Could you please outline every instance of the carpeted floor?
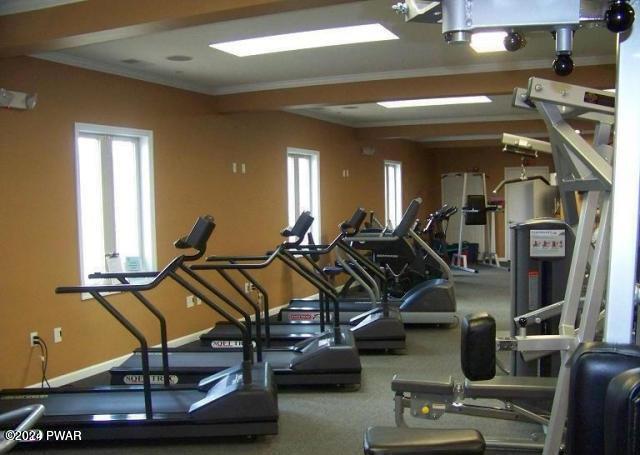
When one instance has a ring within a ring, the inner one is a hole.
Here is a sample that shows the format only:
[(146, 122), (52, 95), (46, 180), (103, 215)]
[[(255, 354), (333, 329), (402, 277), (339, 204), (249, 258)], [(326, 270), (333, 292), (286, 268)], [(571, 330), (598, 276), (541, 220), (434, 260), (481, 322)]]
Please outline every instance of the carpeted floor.
[[(117, 453), (156, 454), (162, 453), (240, 455), (266, 454), (275, 455), (295, 455), (362, 454), (363, 433), (368, 425), (394, 425), (393, 396), (389, 384), (395, 373), (418, 379), (447, 379), (450, 375), (458, 379), (462, 378), (459, 362), (459, 328), (409, 327), (407, 331), (408, 347), (405, 355), (362, 355), (363, 380), (361, 389), (355, 392), (330, 390), (283, 390), (279, 395), (280, 416), (278, 436), (250, 441), (203, 441), (184, 443), (165, 442), (152, 444), (124, 444), (84, 447), (64, 446), (65, 452), (103, 454)], [(483, 267), (477, 275), (455, 272), (456, 292), (459, 316), (482, 310), (488, 311), (496, 317), (499, 330), (509, 330), (509, 275), (507, 271)], [(503, 437), (528, 437), (531, 433), (540, 431), (540, 426), (455, 415), (446, 415), (438, 421), (427, 421), (414, 419), (407, 415), (407, 421), (413, 426), (437, 428), (472, 427), (478, 429), (488, 436)]]

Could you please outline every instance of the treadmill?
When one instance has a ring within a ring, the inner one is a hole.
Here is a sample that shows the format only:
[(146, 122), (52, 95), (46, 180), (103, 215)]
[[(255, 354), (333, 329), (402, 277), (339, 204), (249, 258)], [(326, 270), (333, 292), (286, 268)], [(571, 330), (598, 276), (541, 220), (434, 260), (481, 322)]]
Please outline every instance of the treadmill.
[[(278, 430), (278, 413), (276, 389), (269, 366), (264, 363), (253, 363), (250, 342), (243, 350), (243, 356), (238, 356), (235, 365), (208, 378), (203, 387), (172, 387), (168, 373), (166, 331), (162, 325), (163, 386), (151, 387), (147, 342), (143, 334), (117, 309), (108, 301), (105, 293), (129, 292), (163, 323), (163, 315), (142, 295), (146, 291), (152, 290), (168, 277), (177, 276), (176, 271), (183, 268), (188, 256), (182, 255), (175, 258), (149, 282), (142, 284), (124, 283), (125, 279), (120, 277), (121, 284), (89, 286), (59, 287), (55, 293), (88, 293), (133, 336), (139, 341), (143, 360), (143, 386), (106, 386), (88, 389), (72, 388), (36, 389), (0, 389), (0, 415), (21, 407), (43, 405), (45, 410), (37, 425), (42, 432), (43, 444), (50, 438), (49, 429), (81, 436), (81, 440), (105, 440), (183, 438), (226, 436), (250, 436), (276, 434)], [(199, 255), (213, 229), (213, 220), (209, 217), (200, 217), (180, 246), (186, 248), (195, 248)], [(3, 420), (0, 424), (2, 430), (12, 429), (16, 422)], [(245, 338), (250, 340), (250, 334), (245, 329)]]
[[(444, 273), (441, 278), (425, 281), (415, 286), (400, 299), (388, 299), (389, 305), (400, 311), (404, 324), (457, 324), (456, 305), (453, 277), (450, 268), (442, 259), (413, 229), (422, 200), (416, 197), (410, 204), (398, 225), (393, 232), (358, 233), (344, 238), (343, 242), (349, 242), (354, 249), (371, 251), (382, 261), (386, 258), (395, 259), (401, 254), (415, 255), (415, 249), (409, 244), (407, 237), (413, 239), (419, 247), (425, 251), (433, 261), (437, 262)], [(291, 301), (289, 305), (280, 311), (279, 319), (285, 321), (316, 320), (321, 317), (318, 300), (298, 299)], [(360, 299), (340, 299), (341, 318), (345, 319), (354, 317), (371, 308), (371, 304)]]
[[(268, 256), (224, 258), (224, 263), (193, 264), (189, 267), (184, 266), (179, 269), (206, 291), (202, 292), (175, 274), (169, 276), (225, 318), (242, 335), (237, 348), (233, 346), (218, 350), (184, 347), (167, 350), (168, 362), (162, 362), (163, 351), (152, 350), (148, 360), (152, 383), (159, 383), (163, 378), (163, 364), (168, 364), (169, 381), (174, 384), (199, 384), (199, 388), (207, 388), (211, 379), (207, 376), (237, 363), (241, 358), (240, 351), (253, 350), (252, 331), (256, 329), (255, 362), (267, 362), (274, 374), (274, 382), (279, 386), (325, 386), (336, 385), (359, 386), (361, 381), (361, 365), (353, 334), (336, 326), (333, 331), (319, 333), (291, 347), (263, 349), (261, 332), (263, 323), (260, 311), (256, 315), (256, 324), (252, 326), (249, 313), (202, 277), (196, 270), (215, 270), (223, 276), (228, 276), (229, 270), (236, 270), (249, 277), (247, 270), (266, 268), (278, 258), (313, 284), (319, 284), (314, 280), (309, 280), (308, 273), (296, 266), (297, 260), (286, 251), (300, 243), (314, 219), (306, 211), (298, 220), (287, 236), (296, 237), (296, 243), (285, 242)], [(121, 364), (110, 371), (112, 384), (135, 384), (146, 377), (144, 373), (144, 352), (139, 351), (134, 353)], [(225, 310), (212, 302), (205, 294), (216, 297), (242, 316), (243, 323), (239, 322)], [(95, 278), (122, 278), (124, 274), (93, 274)], [(205, 253), (203, 248), (193, 258), (198, 259)], [(127, 277), (137, 277), (141, 274), (128, 274)], [(247, 262), (257, 260), (263, 261), (258, 263)]]
[[(360, 276), (368, 275), (366, 270), (357, 264), (363, 261), (372, 273), (379, 274), (383, 283), (385, 277), (378, 266), (368, 261), (342, 240), (347, 236), (355, 234), (366, 217), (366, 212), (360, 208), (354, 212), (351, 218), (340, 225), (340, 232), (330, 245), (300, 245), (299, 241), (294, 244), (286, 243), (290, 254), (303, 257), (310, 265), (318, 280), (322, 280), (324, 286), (319, 289), (321, 298), (317, 305), (325, 307), (318, 317), (319, 322), (311, 321), (286, 322), (269, 320), (269, 312), (268, 295), (255, 279), (244, 273), (244, 278), (251, 282), (262, 293), (264, 305), (264, 318), (268, 325), (268, 338), (265, 330), (265, 339), (272, 345), (290, 345), (313, 338), (320, 332), (324, 332), (326, 322), (331, 320), (328, 303), (329, 295), (337, 299), (337, 293), (325, 278), (327, 274), (338, 274), (346, 271), (361, 282), (362, 286), (369, 290), (370, 300), (368, 307), (345, 323), (340, 324), (341, 329), (350, 331), (355, 339), (356, 345), (360, 350), (401, 350), (406, 348), (406, 334), (399, 312), (394, 308), (390, 308), (383, 299), (382, 305), (377, 305), (379, 291), (375, 291)], [(236, 327), (223, 321), (201, 336), (202, 343), (214, 349), (225, 349), (232, 345), (241, 342), (241, 334)], [(321, 268), (315, 263), (319, 256), (327, 254), (334, 250), (340, 267), (329, 267)], [(257, 315), (260, 311), (259, 305), (245, 294), (239, 285), (224, 273), (223, 278), (242, 296), (253, 309)], [(283, 230), (281, 234), (289, 238), (290, 230)], [(352, 267), (360, 267), (361, 271), (357, 274)], [(369, 277), (370, 283), (376, 286), (374, 278)]]

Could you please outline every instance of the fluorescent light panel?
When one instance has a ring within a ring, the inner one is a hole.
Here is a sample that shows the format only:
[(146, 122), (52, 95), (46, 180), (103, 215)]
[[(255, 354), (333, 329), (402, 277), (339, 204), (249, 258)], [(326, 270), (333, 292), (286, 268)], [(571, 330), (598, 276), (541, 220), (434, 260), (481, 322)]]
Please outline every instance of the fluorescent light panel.
[(394, 101), (378, 102), (377, 104), (386, 108), (400, 108), (417, 107), (440, 106), (466, 104), (491, 103), (493, 101), (486, 96), (465, 96), (463, 97), (453, 97), (437, 98), (419, 99)]
[(334, 28), (256, 38), (220, 43), (211, 43), (210, 47), (241, 57), (297, 50), (351, 44), (399, 39), (398, 37), (380, 24), (372, 24)]
[(505, 32), (478, 32), (472, 34), (470, 46), (478, 53), (485, 53), (505, 51), (504, 43), (504, 39), (508, 34)]

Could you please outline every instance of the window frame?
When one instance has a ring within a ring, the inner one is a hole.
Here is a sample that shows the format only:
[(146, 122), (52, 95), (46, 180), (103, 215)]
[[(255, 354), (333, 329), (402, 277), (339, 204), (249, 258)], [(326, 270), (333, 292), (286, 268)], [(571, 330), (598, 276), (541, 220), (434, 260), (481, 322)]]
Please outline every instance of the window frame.
[[(403, 207), (402, 202), (403, 198), (402, 183), (402, 162), (393, 160), (384, 160), (384, 164), (383, 168), (384, 172), (384, 192), (385, 214), (385, 227), (391, 220), (394, 228), (395, 228), (399, 222), (403, 213)], [(396, 209), (395, 220), (391, 219), (389, 211), (389, 185), (388, 170), (391, 166), (394, 170), (396, 179), (394, 191), (396, 198)]]
[[(321, 191), (320, 184), (321, 179), (320, 172), (320, 154), (318, 151), (294, 147), (287, 147), (285, 153), (285, 185), (287, 197), (286, 211), (287, 215), (287, 223), (289, 223), (289, 207), (292, 196), (288, 190), (289, 178), (289, 171), (288, 160), (290, 156), (296, 156), (309, 158), (310, 162), (310, 190), (312, 207), (311, 212), (314, 218), (314, 222), (311, 228), (315, 243), (321, 243), (321, 200), (320, 195)], [(294, 188), (299, 188), (297, 175), (297, 172), (294, 181)], [(295, 210), (300, 206), (294, 202), (294, 203)], [(308, 243), (305, 237), (303, 244)], [(314, 167), (316, 177), (314, 180)]]
[[(81, 283), (87, 283), (87, 275), (94, 271), (86, 270), (83, 257), (84, 243), (82, 224), (82, 210), (81, 191), (79, 138), (93, 136), (101, 142), (101, 151), (105, 151), (105, 142), (109, 144), (107, 150), (112, 151), (110, 142), (119, 137), (137, 140), (137, 160), (136, 166), (138, 181), (138, 209), (140, 213), (139, 226), (139, 239), (143, 262), (143, 270), (157, 270), (157, 258), (154, 171), (153, 138), (153, 131), (130, 128), (76, 122), (74, 126), (74, 155), (78, 242), (79, 270)], [(103, 185), (104, 190), (104, 179), (111, 181), (110, 185), (113, 190), (113, 178), (112, 153), (101, 153)], [(102, 209), (103, 216), (110, 212), (114, 217), (111, 221), (114, 229), (113, 234), (115, 236), (115, 214), (113, 210), (113, 194), (105, 196), (103, 191), (102, 200), (103, 204)], [(105, 249), (109, 249), (107, 239), (109, 233), (105, 232)], [(82, 300), (92, 297), (88, 294), (82, 294)], [(111, 238), (110, 242), (115, 246), (115, 238)], [(109, 221), (102, 221), (105, 225)]]

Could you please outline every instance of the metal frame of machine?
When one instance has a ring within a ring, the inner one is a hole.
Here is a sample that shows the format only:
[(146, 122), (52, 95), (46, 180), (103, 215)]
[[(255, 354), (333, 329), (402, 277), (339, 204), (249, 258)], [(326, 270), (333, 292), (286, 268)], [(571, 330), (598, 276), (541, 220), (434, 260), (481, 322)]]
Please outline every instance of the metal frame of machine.
[[(496, 339), (496, 350), (501, 351), (519, 351), (527, 361), (554, 350), (561, 352), (561, 367), (557, 381), (546, 378), (497, 378), (493, 381), (475, 383), (469, 380), (464, 383), (412, 381), (396, 378), (391, 386), (396, 392), (396, 422), (398, 426), (406, 426), (403, 414), (405, 408), (411, 408), (413, 416), (434, 419), (441, 417), (445, 412), (514, 420), (524, 420), (541, 424), (549, 427), (544, 447), (545, 453), (557, 453), (561, 445), (568, 404), (569, 373), (570, 357), (580, 343), (594, 339), (604, 297), (610, 226), (610, 204), (612, 148), (608, 144), (611, 132), (613, 108), (610, 101), (614, 99), (610, 93), (531, 77), (527, 90), (516, 89), (516, 99), (520, 101), (532, 102), (545, 120), (550, 132), (553, 158), (559, 172), (558, 179), (565, 183), (561, 188), (569, 198), (576, 191), (586, 192), (581, 208), (570, 272), (564, 300), (547, 307), (514, 318), (514, 323), (520, 328), (517, 336)], [(585, 112), (598, 113), (590, 117), (598, 120), (593, 145), (588, 144), (566, 121)], [(537, 324), (560, 313), (559, 335), (527, 335), (527, 327), (533, 323)], [(536, 441), (486, 440), (488, 447), (504, 449), (521, 449), (542, 448), (542, 444)], [(518, 400), (532, 397), (540, 399), (553, 397), (551, 415), (516, 404)], [(465, 398), (494, 398), (504, 402), (502, 407), (477, 406), (464, 402)], [(591, 266), (584, 297), (581, 293), (588, 262)], [(593, 98), (587, 94), (606, 101), (603, 105), (587, 101)], [(597, 225), (598, 229), (594, 248), (589, 247)], [(600, 210), (600, 221), (596, 222), (596, 210)]]

